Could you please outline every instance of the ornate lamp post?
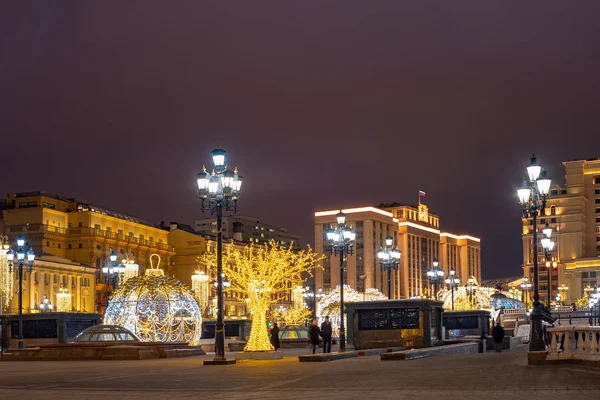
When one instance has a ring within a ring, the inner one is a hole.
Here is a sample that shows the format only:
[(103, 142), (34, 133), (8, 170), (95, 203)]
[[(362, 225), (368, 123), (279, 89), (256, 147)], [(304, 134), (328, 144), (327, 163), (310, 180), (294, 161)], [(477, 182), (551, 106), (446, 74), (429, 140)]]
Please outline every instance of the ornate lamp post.
[[(18, 305), (19, 323), (18, 346), (19, 350), (24, 348), (23, 333), (22, 296), (23, 292), (23, 269), (26, 256), (30, 274), (32, 271), (35, 258), (35, 254), (32, 248), (27, 252), (24, 251), (25, 240), (21, 235), (17, 239), (17, 244), (18, 248), (16, 253), (18, 266)], [(10, 271), (12, 272), (13, 263), (14, 263), (15, 252), (11, 249), (7, 254), (7, 259)]]
[(525, 302), (525, 309), (528, 310), (529, 290), (531, 289), (532, 285), (529, 281), (529, 278), (525, 277), (523, 279), (523, 283), (520, 285), (522, 289), (525, 293), (524, 296)]
[(522, 207), (522, 214), (523, 218), (527, 218), (531, 217), (533, 222), (533, 242), (534, 296), (533, 310), (531, 314), (531, 339), (529, 347), (530, 351), (544, 351), (545, 347), (543, 339), (542, 322), (542, 310), (539, 298), (538, 257), (537, 218), (540, 213), (543, 213), (546, 205), (546, 198), (549, 192), (551, 180), (537, 163), (535, 155), (531, 159), (530, 163), (527, 167), (528, 179), (523, 180), (521, 188), (517, 192), (519, 200)]
[(344, 315), (344, 299), (343, 295), (344, 291), (344, 268), (343, 266), (344, 254), (353, 254), (353, 247), (356, 235), (355, 231), (346, 226), (345, 219), (346, 218), (345, 213), (341, 212), (336, 215), (337, 223), (337, 227), (334, 228), (327, 231), (327, 239), (331, 245), (334, 255), (339, 254), (340, 260), (340, 338), (339, 351), (341, 352), (345, 351), (345, 344), (346, 340), (345, 336)]
[(566, 292), (567, 292), (569, 288), (563, 283), (558, 287), (559, 294), (558, 295), (561, 301), (561, 304), (559, 305), (564, 305), (564, 303), (566, 296)]
[(552, 252), (554, 248), (555, 242), (551, 240), (552, 230), (548, 224), (544, 227), (546, 228), (542, 229), (543, 237), (540, 241), (545, 254), (546, 263), (545, 264), (547, 268), (548, 278), (548, 301), (547, 305), (549, 310), (550, 308), (551, 293), (552, 287), (552, 271), (551, 267), (556, 268), (557, 264), (556, 261), (552, 261)]
[(469, 295), (469, 300), (471, 305), (473, 305), (473, 297), (477, 289), (477, 283), (476, 283), (474, 278), (470, 277), (465, 285), (466, 290)]
[(433, 297), (436, 301), (440, 283), (441, 284), (444, 280), (444, 270), (439, 267), (440, 264), (436, 257), (433, 261), (433, 267), (427, 271), (427, 278), (432, 286), (433, 284)]
[(224, 340), (223, 306), (222, 253), (222, 221), (223, 207), (227, 211), (236, 211), (243, 178), (238, 174), (237, 168), (233, 170), (228, 169), (226, 163), (225, 150), (218, 148), (211, 152), (213, 167), (212, 173), (205, 169), (197, 175), (198, 190), (202, 203), (201, 208), (203, 212), (208, 210), (212, 215), (216, 210), (217, 228), (217, 319), (215, 330), (215, 358), (211, 361), (205, 360), (205, 364), (213, 365), (224, 364), (232, 364), (236, 361), (225, 359)]
[(386, 247), (379, 250), (377, 254), (381, 270), (383, 272), (387, 270), (388, 279), (387, 280), (388, 298), (391, 299), (393, 298), (391, 291), (391, 273), (392, 269), (397, 271), (401, 255), (401, 251), (396, 248), (392, 248), (393, 242), (392, 237), (387, 237), (385, 240)]
[(451, 299), (452, 309), (454, 312), (454, 289), (456, 286), (457, 288), (460, 283), (460, 279), (459, 277), (455, 275), (455, 270), (451, 269), (448, 276), (445, 281), (446, 285), (450, 287), (451, 289)]

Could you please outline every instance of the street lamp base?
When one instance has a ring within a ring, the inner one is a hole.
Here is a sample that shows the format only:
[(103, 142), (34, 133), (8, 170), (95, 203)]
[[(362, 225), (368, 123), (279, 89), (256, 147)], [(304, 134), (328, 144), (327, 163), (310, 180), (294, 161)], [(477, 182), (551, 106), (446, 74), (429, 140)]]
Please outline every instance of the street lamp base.
[(542, 315), (541, 306), (534, 304), (534, 307), (530, 317), (531, 323), (531, 340), (529, 346), (530, 352), (541, 351), (545, 351), (546, 349), (543, 336)]
[(214, 359), (212, 360), (204, 360), (204, 365), (229, 365), (236, 364), (236, 360), (234, 359)]
[(18, 343), (18, 348), (20, 349), (24, 349), (24, 342), (23, 340), (19, 340)]

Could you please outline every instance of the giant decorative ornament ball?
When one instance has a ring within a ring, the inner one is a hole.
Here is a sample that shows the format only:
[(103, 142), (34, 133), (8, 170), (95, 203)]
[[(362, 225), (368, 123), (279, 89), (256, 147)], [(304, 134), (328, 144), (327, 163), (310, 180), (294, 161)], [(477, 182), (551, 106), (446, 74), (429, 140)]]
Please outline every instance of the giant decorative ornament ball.
[(201, 333), (201, 313), (198, 303), (190, 289), (174, 278), (153, 274), (149, 276), (129, 278), (111, 297), (105, 315), (105, 324), (119, 325), (128, 329), (143, 341), (162, 342), (188, 342), (193, 345), (198, 343)]

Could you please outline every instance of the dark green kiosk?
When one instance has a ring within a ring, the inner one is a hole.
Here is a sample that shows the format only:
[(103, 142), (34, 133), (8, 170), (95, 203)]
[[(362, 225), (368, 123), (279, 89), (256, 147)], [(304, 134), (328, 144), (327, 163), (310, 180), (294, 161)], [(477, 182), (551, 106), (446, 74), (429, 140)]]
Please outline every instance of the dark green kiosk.
[(348, 328), (348, 343), (353, 343), (355, 350), (391, 347), (419, 348), (442, 345), (442, 302), (428, 299), (409, 299), (407, 300), (387, 300), (358, 302), (345, 304)]

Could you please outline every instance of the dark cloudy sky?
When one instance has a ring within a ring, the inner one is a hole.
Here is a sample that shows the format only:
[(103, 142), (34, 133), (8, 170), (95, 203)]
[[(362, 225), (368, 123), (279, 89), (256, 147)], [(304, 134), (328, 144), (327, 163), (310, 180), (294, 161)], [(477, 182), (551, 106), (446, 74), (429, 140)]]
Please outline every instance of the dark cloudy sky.
[(0, 7), (0, 193), (45, 189), (153, 220), (190, 222), (202, 216), (195, 192), (195, 175), (209, 159), (209, 151), (219, 142), (246, 178), (241, 212), (298, 232), (312, 242), (312, 214), (315, 210), (387, 202), (416, 203), (418, 190), (427, 191), (426, 203), (441, 217), (442, 229), (483, 237), (483, 273), (486, 278), (521, 274), (520, 219), (514, 195), (530, 153), (536, 152), (555, 180), (564, 181), (561, 160), (600, 157), (600, 40), (600, 1), (457, 1), (351, 1), (347, 0), (289, 1), (27, 1), (1, 1)]

